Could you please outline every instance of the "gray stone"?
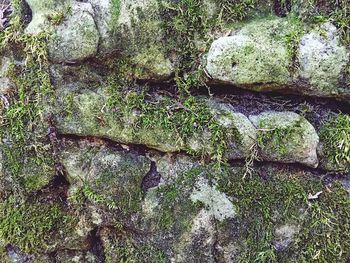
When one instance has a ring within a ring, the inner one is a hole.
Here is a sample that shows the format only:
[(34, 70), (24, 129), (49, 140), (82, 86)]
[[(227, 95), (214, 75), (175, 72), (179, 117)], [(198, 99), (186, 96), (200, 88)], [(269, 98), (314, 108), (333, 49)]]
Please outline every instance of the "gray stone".
[(26, 33), (33, 34), (37, 34), (45, 30), (50, 24), (49, 20), (50, 16), (54, 15), (60, 12), (64, 12), (64, 8), (71, 6), (72, 2), (71, 0), (49, 0), (45, 1), (39, 0), (26, 0), (32, 12), (32, 19), (25, 31)]
[(299, 227), (294, 225), (283, 225), (276, 228), (275, 231), (274, 246), (277, 251), (282, 251), (286, 249), (291, 245), (294, 240), (295, 235), (299, 232)]
[(67, 16), (61, 24), (57, 26), (52, 40), (49, 45), (49, 58), (55, 62), (71, 62), (80, 61), (91, 57), (97, 54), (100, 35), (97, 29), (93, 16), (93, 10), (91, 5), (87, 3), (76, 3), (72, 8), (72, 14)]
[[(71, 111), (73, 112), (72, 116), (66, 116), (64, 109), (66, 106), (58, 104), (54, 110), (59, 132), (63, 134), (72, 134), (86, 136), (97, 136), (111, 139), (120, 143), (129, 144), (141, 144), (153, 149), (159, 150), (163, 152), (174, 152), (191, 149), (194, 153), (206, 152), (210, 155), (215, 155), (214, 146), (210, 139), (211, 135), (209, 131), (205, 130), (204, 132), (198, 131), (186, 142), (179, 141), (178, 136), (174, 131), (158, 126), (151, 129), (145, 128), (135, 129), (135, 124), (140, 116), (140, 112), (134, 111), (130, 114), (117, 118), (112, 113), (106, 106), (108, 95), (101, 89), (93, 90), (85, 90), (82, 92), (73, 92), (72, 88), (63, 88), (58, 91), (57, 96), (63, 100), (66, 96), (71, 96), (73, 103)], [(256, 135), (256, 131), (248, 119), (242, 114), (236, 112), (224, 105), (211, 107), (215, 117), (218, 118), (218, 123), (228, 130), (226, 135), (228, 146), (227, 157), (231, 159), (239, 159), (243, 158), (249, 154), (249, 150), (254, 143)], [(103, 125), (98, 121), (103, 117)]]
[[(310, 91), (307, 93), (319, 96), (335, 96), (342, 93), (340, 89), (339, 91), (341, 74), (344, 74), (346, 65), (349, 61), (349, 54), (347, 50), (340, 42), (336, 27), (330, 23), (326, 23), (306, 34), (301, 39), (297, 57), (299, 65), (298, 69), (297, 80), (308, 82)], [(350, 96), (350, 88), (343, 92), (349, 96)]]
[(227, 194), (222, 193), (216, 189), (215, 184), (214, 186), (210, 186), (208, 181), (202, 178), (199, 178), (192, 193), (190, 199), (191, 197), (192, 202), (200, 202), (204, 204), (207, 210), (209, 216), (213, 216), (216, 219), (220, 221), (231, 218), (234, 218), (236, 214), (236, 210), (232, 202), (226, 195)]
[[(120, 209), (126, 212), (130, 215), (133, 213), (141, 210), (141, 183), (143, 178), (150, 169), (150, 161), (144, 157), (131, 154), (125, 154), (121, 152), (116, 152), (105, 147), (81, 146), (73, 145), (70, 147), (66, 147), (62, 154), (62, 162), (66, 169), (68, 179), (71, 185), (69, 192), (70, 196), (74, 196), (78, 191), (82, 190), (92, 204), (101, 207), (106, 211), (113, 211)], [(113, 219), (104, 218), (95, 211), (93, 211), (93, 206), (88, 209), (90, 220), (96, 223)]]
[[(261, 91), (283, 90), (285, 92), (324, 97), (336, 97), (346, 101), (350, 96), (350, 91), (345, 79), (350, 77), (345, 69), (349, 61), (349, 53), (344, 45), (340, 43), (336, 27), (330, 23), (324, 24), (302, 35), (296, 50), (291, 50), (289, 35), (305, 31), (303, 24), (295, 24), (290, 19), (270, 18), (250, 21), (231, 35), (218, 38), (212, 44), (206, 58), (206, 70), (211, 78), (210, 83), (226, 83), (246, 89)], [(291, 52), (295, 52), (295, 62), (292, 58)]]

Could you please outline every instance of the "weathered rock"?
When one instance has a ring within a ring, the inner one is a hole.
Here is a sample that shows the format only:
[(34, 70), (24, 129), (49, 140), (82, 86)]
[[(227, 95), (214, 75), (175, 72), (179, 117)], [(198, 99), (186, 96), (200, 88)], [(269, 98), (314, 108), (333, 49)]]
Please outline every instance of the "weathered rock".
[[(245, 25), (231, 36), (221, 37), (213, 42), (207, 56), (206, 70), (212, 78), (212, 82), (226, 83), (243, 88), (259, 91), (284, 90), (286, 92), (325, 97), (335, 97), (345, 100), (350, 97), (350, 90), (344, 80), (346, 76), (345, 68), (349, 60), (349, 52), (340, 42), (336, 27), (329, 23), (323, 25), (303, 35), (296, 50), (291, 50), (288, 41), (289, 34), (297, 34), (293, 31), (304, 32), (303, 25), (293, 25), (293, 21), (287, 19), (273, 18), (275, 19), (254, 20)], [(295, 55), (296, 61), (292, 60)]]
[(87, 3), (76, 3), (72, 8), (72, 14), (68, 15), (56, 29), (52, 40), (49, 45), (49, 57), (55, 62), (70, 62), (79, 61), (94, 56), (98, 50), (99, 39), (100, 37), (93, 16), (93, 10), (91, 5)]
[(349, 53), (346, 48), (340, 42), (336, 27), (330, 23), (326, 23), (303, 36), (300, 41), (297, 59), (299, 64), (296, 83), (301, 82), (306, 82), (309, 87), (304, 93), (312, 95), (328, 97), (332, 96), (343, 97), (343, 96), (350, 97), (350, 88), (341, 83), (341, 79), (345, 72), (345, 68), (349, 60)]
[[(72, 134), (86, 136), (97, 136), (111, 139), (118, 142), (128, 144), (141, 144), (151, 148), (159, 150), (163, 152), (175, 152), (189, 149), (195, 153), (204, 152), (214, 155), (214, 146), (210, 140), (211, 134), (209, 131), (197, 132), (186, 142), (179, 142), (178, 135), (165, 127), (158, 126), (151, 129), (145, 128), (134, 129), (139, 118), (145, 118), (136, 110), (128, 115), (117, 118), (105, 106), (107, 97), (104, 92), (100, 90), (92, 91), (85, 91), (82, 93), (74, 93), (63, 89), (58, 97), (64, 98), (71, 95), (72, 101), (71, 106), (73, 114), (67, 116), (64, 110), (65, 106), (57, 106), (56, 110), (60, 111), (56, 113), (57, 126), (61, 134)], [(212, 108), (221, 126), (227, 130), (226, 136), (228, 145), (227, 157), (234, 159), (244, 158), (248, 154), (256, 136), (256, 132), (253, 126), (250, 122), (247, 117), (239, 113), (234, 112), (230, 109), (222, 105), (220, 110), (216, 106)], [(99, 122), (102, 121), (103, 125)]]
[(208, 181), (202, 178), (199, 178), (195, 186), (195, 188), (190, 197), (192, 202), (200, 202), (204, 204), (207, 210), (208, 217), (213, 217), (219, 221), (222, 221), (229, 218), (234, 218), (236, 214), (235, 208), (231, 201), (225, 194), (218, 191), (215, 186), (210, 186)]
[(177, 262), (195, 262), (198, 260), (201, 262), (215, 263), (215, 254), (214, 249), (215, 241), (215, 226), (212, 220), (212, 215), (204, 209), (202, 209), (191, 222), (191, 229), (185, 232), (181, 237), (180, 241), (175, 248), (177, 253), (175, 258)]
[[(67, 176), (71, 186), (69, 192), (72, 197), (80, 191), (81, 191), (88, 197), (90, 201), (107, 209), (120, 210), (130, 216), (141, 209), (141, 199), (142, 195), (141, 184), (143, 178), (150, 169), (151, 165), (150, 161), (144, 157), (114, 151), (104, 147), (89, 147), (84, 148), (74, 147), (66, 147), (62, 154), (62, 161), (67, 171)], [(109, 219), (104, 218), (91, 208), (89, 215), (96, 224)]]
[(118, 19), (120, 12), (120, 1), (110, 0), (89, 0), (88, 2), (91, 4), (94, 10), (94, 19), (100, 35), (100, 42), (99, 51), (103, 53), (108, 53), (113, 51), (117, 46), (117, 41), (115, 35), (118, 24)]
[(288, 56), (287, 49), (283, 42), (283, 35), (288, 31), (288, 21), (283, 19), (265, 19), (252, 22), (246, 25), (231, 36), (222, 37), (214, 41), (207, 56), (206, 70), (213, 79), (213, 81), (226, 83), (245, 88), (260, 90), (269, 90), (278, 89), (286, 85), (291, 82), (291, 76), (288, 70), (291, 61)]
[(254, 126), (247, 117), (243, 114), (235, 111), (229, 104), (219, 103), (208, 101), (209, 105), (212, 110), (213, 115), (217, 117), (219, 122), (226, 130), (226, 137), (228, 145), (227, 156), (228, 159), (243, 159), (250, 155), (252, 146), (254, 145), (256, 140), (257, 134), (256, 130)]
[(94, 17), (101, 37), (99, 48), (99, 55), (106, 56), (110, 53), (117, 52), (119, 57), (118, 61), (129, 64), (129, 69), (136, 79), (149, 79), (158, 81), (169, 78), (174, 71), (174, 67), (170, 59), (166, 56), (164, 47), (161, 43), (164, 34), (159, 14), (158, 2), (154, 0), (130, 1), (123, 0), (119, 1), (107, 0), (100, 1), (94, 0), (89, 0), (94, 8), (95, 13)]
[[(70, 62), (79, 61), (93, 56), (97, 53), (100, 35), (94, 20), (94, 11), (90, 3), (77, 2), (69, 0), (62, 0), (56, 1), (50, 0), (45, 2), (34, 0), (27, 0), (33, 14), (33, 18), (26, 29), (26, 33), (33, 34), (37, 34), (46, 30), (47, 31), (49, 27), (53, 27), (53, 35), (50, 41), (48, 50), (50, 59), (55, 62)], [(62, 16), (62, 21), (58, 21), (59, 25), (54, 25), (52, 19), (56, 16)]]
[(57, 0), (59, 1), (53, 0), (44, 1), (38, 0), (26, 0), (32, 12), (32, 19), (30, 23), (26, 29), (26, 33), (33, 34), (37, 34), (42, 31), (46, 29), (49, 25), (50, 17), (61, 12), (63, 12), (65, 7), (70, 6), (72, 2), (71, 0)]
[[(13, 92), (15, 88), (15, 84), (13, 82), (7, 75), (8, 72), (13, 62), (14, 64), (14, 58), (9, 56), (3, 56), (2, 58), (1, 56), (0, 69), (0, 96), (4, 96), (9, 95)], [(2, 101), (5, 106), (5, 107), (10, 105), (7, 100), (7, 104), (4, 97), (2, 97)]]
[(303, 117), (293, 112), (266, 112), (255, 116), (250, 116), (249, 118), (259, 131), (257, 139), (257, 143), (260, 150), (261, 158), (264, 160), (290, 163), (297, 162), (313, 167), (317, 167), (318, 163), (318, 159), (316, 151), (319, 140), (319, 138), (313, 126)]
[(277, 251), (281, 251), (289, 247), (290, 246), (299, 230), (298, 226), (292, 225), (284, 225), (275, 229), (275, 234), (274, 247), (275, 247)]
[(92, 252), (76, 251), (66, 250), (64, 251), (58, 251), (55, 256), (55, 261), (53, 262), (68, 263), (86, 263), (95, 263), (99, 262), (96, 256), (91, 253)]
[(164, 31), (159, 13), (159, 2), (154, 0), (130, 1), (125, 0), (120, 2), (116, 30), (117, 42), (118, 47), (122, 47), (121, 52), (122, 56), (127, 59), (133, 68), (133, 73), (136, 79), (140, 79), (163, 80), (169, 78), (174, 72), (174, 66), (169, 57), (167, 57), (162, 40), (164, 37)]

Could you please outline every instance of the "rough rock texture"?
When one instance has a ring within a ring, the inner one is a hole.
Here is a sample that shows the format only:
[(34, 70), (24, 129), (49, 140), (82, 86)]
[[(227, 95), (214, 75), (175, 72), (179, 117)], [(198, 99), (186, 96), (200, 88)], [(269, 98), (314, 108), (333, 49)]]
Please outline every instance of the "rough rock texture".
[[(213, 147), (210, 141), (211, 134), (205, 131), (196, 133), (192, 135), (188, 142), (178, 142), (177, 135), (174, 131), (168, 131), (165, 127), (134, 129), (135, 125), (139, 119), (143, 117), (137, 110), (133, 111), (133, 115), (123, 116), (117, 119), (105, 106), (108, 97), (102, 90), (88, 91), (77, 93), (73, 93), (67, 90), (60, 90), (60, 97), (71, 96), (73, 101), (71, 106), (74, 110), (73, 116), (67, 116), (64, 110), (65, 106), (57, 105), (56, 110), (58, 111), (56, 116), (57, 120), (56, 122), (59, 132), (63, 134), (73, 134), (83, 136), (97, 136), (106, 138), (127, 144), (141, 144), (154, 149), (164, 152), (173, 152), (190, 149), (191, 151), (198, 152), (205, 150), (211, 152)], [(227, 132), (226, 136), (229, 144), (228, 157), (234, 159), (243, 158), (248, 154), (255, 137), (255, 129), (246, 116), (242, 114), (234, 112), (222, 104), (222, 110), (218, 110), (216, 106), (212, 109), (222, 126), (226, 128)], [(96, 117), (96, 113), (103, 115), (103, 126)]]
[(317, 152), (316, 153), (319, 138), (313, 126), (304, 118), (293, 112), (265, 112), (256, 116), (250, 116), (249, 118), (259, 131), (258, 140), (258, 145), (262, 158), (262, 159), (271, 161), (294, 162), (298, 162), (313, 167), (317, 167), (318, 163)]
[(89, 0), (94, 9), (94, 18), (101, 37), (99, 48), (99, 54), (104, 55), (117, 52), (120, 54), (122, 60), (128, 61), (131, 67), (135, 67), (134, 72), (136, 78), (141, 79), (146, 79), (161, 80), (169, 78), (174, 73), (174, 67), (170, 59), (166, 56), (164, 48), (160, 43), (164, 34), (164, 31), (160, 22), (158, 1), (152, 0), (145, 0), (139, 1), (131, 0), (103, 0), (103, 1)]
[(42, 31), (48, 26), (49, 22), (50, 16), (52, 16), (63, 10), (65, 6), (69, 5), (73, 2), (69, 0), (61, 0), (57, 1), (53, 0), (45, 1), (44, 2), (39, 0), (26, 0), (32, 12), (32, 18), (31, 22), (26, 29), (26, 32), (32, 34), (36, 34)]
[(264, 20), (250, 23), (246, 25), (231, 36), (222, 37), (214, 41), (210, 48), (207, 57), (206, 69), (213, 80), (232, 84), (236, 86), (268, 90), (278, 89), (290, 83), (291, 77), (288, 68), (291, 61), (287, 54), (287, 49), (283, 42), (283, 35), (286, 34), (288, 27), (288, 21), (282, 19)]
[[(99, 39), (100, 37), (93, 16), (93, 10), (90, 4), (84, 3), (79, 3), (72, 7), (72, 13), (56, 28), (52, 41), (49, 46), (49, 57), (55, 62), (73, 62), (89, 58), (95, 55), (98, 50)], [(76, 42), (78, 38), (80, 42)]]
[(349, 181), (350, 163), (350, 93), (349, 30), (347, 26), (350, 16), (347, 1), (313, 1), (143, 0), (3, 0), (0, 6), (0, 262), (164, 263), (307, 262), (350, 262), (350, 185)]
[(303, 36), (300, 41), (297, 59), (299, 63), (298, 81), (307, 82), (311, 89), (310, 94), (314, 94), (320, 96), (337, 96), (341, 97), (350, 95), (350, 88), (342, 88), (340, 81), (345, 71), (345, 67), (349, 61), (349, 53), (345, 46), (341, 45), (340, 42), (336, 27), (330, 23), (327, 23)]
[[(345, 68), (349, 60), (349, 52), (340, 42), (336, 27), (330, 23), (323, 24), (315, 29), (305, 33), (299, 40), (296, 50), (292, 50), (290, 42), (295, 40), (289, 40), (290, 35), (303, 30), (301, 25), (294, 25), (294, 27), (301, 27), (301, 29), (295, 29), (291, 26), (293, 22), (286, 19), (274, 19), (251, 21), (230, 36), (221, 37), (213, 42), (207, 55), (206, 69), (213, 82), (228, 83), (241, 88), (259, 91), (269, 91), (282, 89), (290, 92), (323, 97), (335, 97), (345, 100), (349, 97), (350, 88), (343, 80), (346, 73)], [(298, 64), (296, 71), (291, 68), (293, 64)]]

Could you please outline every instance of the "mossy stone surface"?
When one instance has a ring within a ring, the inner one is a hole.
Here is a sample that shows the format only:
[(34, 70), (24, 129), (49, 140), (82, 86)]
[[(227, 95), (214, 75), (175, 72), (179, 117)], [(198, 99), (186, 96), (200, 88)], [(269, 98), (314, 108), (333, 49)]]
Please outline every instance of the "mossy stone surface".
[(71, 184), (71, 195), (74, 195), (77, 190), (81, 189), (88, 199), (94, 204), (99, 205), (104, 209), (114, 209), (121, 212), (124, 219), (125, 216), (131, 217), (135, 213), (139, 212), (141, 208), (141, 203), (142, 191), (141, 184), (144, 177), (150, 169), (150, 161), (144, 157), (131, 154), (119, 153), (104, 147), (90, 147), (82, 148), (74, 146), (65, 150), (62, 154), (62, 161), (66, 168), (68, 179)]
[(42, 31), (46, 29), (49, 25), (49, 20), (50, 16), (55, 14), (57, 12), (63, 11), (64, 7), (71, 4), (73, 2), (70, 0), (57, 0), (59, 1), (53, 0), (44, 1), (38, 0), (26, 0), (32, 12), (32, 19), (26, 29), (26, 33), (35, 34), (37, 34)]
[(300, 41), (297, 59), (300, 66), (298, 70), (298, 74), (297, 78), (301, 81), (306, 81), (309, 83), (311, 91), (308, 93), (320, 96), (337, 96), (340, 92), (340, 96), (350, 96), (350, 91), (342, 92), (340, 88), (342, 84), (341, 82), (342, 76), (345, 72), (345, 68), (350, 59), (349, 54), (350, 54), (346, 47), (341, 44), (337, 29), (332, 23), (326, 23), (313, 30), (303, 36)]
[(206, 69), (214, 81), (227, 83), (238, 86), (261, 90), (271, 90), (281, 88), (281, 86), (287, 85), (291, 80), (291, 76), (289, 72), (288, 67), (291, 61), (287, 53), (287, 48), (284, 46), (283, 37), (287, 32), (288, 28), (288, 20), (276, 18), (251, 21), (230, 36), (219, 38), (213, 42), (207, 56), (207, 60)]
[(67, 15), (63, 22), (55, 28), (55, 32), (49, 45), (49, 56), (52, 61), (57, 62), (67, 62), (80, 61), (92, 57), (97, 54), (100, 35), (95, 23), (93, 15), (93, 10), (91, 5), (87, 3), (82, 3), (79, 5), (72, 6), (72, 13)]
[[(152, 102), (148, 102), (142, 99), (146, 110), (142, 110), (142, 106), (135, 105), (134, 108), (128, 109), (127, 103), (117, 102), (120, 106), (110, 109), (106, 106), (109, 96), (103, 89), (87, 90), (80, 92), (74, 92), (61, 89), (57, 93), (60, 98), (72, 96), (72, 100), (59, 102), (54, 108), (57, 126), (58, 130), (63, 134), (72, 134), (84, 136), (98, 136), (110, 139), (122, 143), (126, 143), (141, 144), (151, 148), (159, 150), (163, 152), (176, 152), (182, 150), (188, 151), (195, 154), (205, 152), (210, 156), (215, 156), (216, 145), (210, 141), (213, 133), (220, 132), (220, 127), (227, 130), (226, 136), (227, 142), (222, 138), (216, 143), (227, 143), (229, 147), (226, 153), (222, 153), (228, 158), (241, 158), (247, 155), (256, 135), (254, 127), (246, 117), (224, 106), (220, 107), (203, 105), (203, 107), (208, 107), (208, 114), (212, 114), (217, 121), (217, 126), (212, 131), (201, 126), (195, 119), (208, 118), (208, 116), (201, 116), (201, 112), (192, 114), (187, 111), (180, 108), (182, 113), (174, 120), (175, 124), (170, 123), (167, 114), (167, 108), (162, 108), (163, 103), (168, 107), (172, 107), (168, 97), (160, 97), (158, 101), (154, 101), (155, 105), (159, 104), (159, 111), (155, 109), (151, 111), (147, 111), (147, 104), (153, 107)], [(185, 135), (173, 128), (173, 126), (180, 126), (185, 124), (190, 125), (188, 138), (184, 140)], [(132, 102), (132, 96), (139, 96), (131, 90), (127, 94)], [(66, 108), (72, 113), (67, 115)], [(152, 123), (152, 126), (147, 127), (148, 123)], [(191, 121), (191, 117), (193, 119), (192, 123), (187, 123)], [(170, 109), (168, 114), (172, 114)], [(143, 122), (147, 124), (142, 125)]]
[(303, 117), (293, 112), (272, 112), (264, 112), (259, 115), (251, 116), (249, 117), (258, 130), (257, 143), (263, 160), (275, 161), (291, 163), (296, 162), (304, 164), (313, 167), (318, 167), (317, 147), (319, 140), (319, 138), (314, 127)]

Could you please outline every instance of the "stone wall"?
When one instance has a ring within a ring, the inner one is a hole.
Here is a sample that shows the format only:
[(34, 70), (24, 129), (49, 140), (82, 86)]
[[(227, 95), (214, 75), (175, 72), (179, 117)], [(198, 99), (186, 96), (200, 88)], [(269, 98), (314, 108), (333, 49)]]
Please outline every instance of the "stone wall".
[(0, 109), (1, 113), (0, 176), (0, 262), (307, 262), (348, 262), (350, 258), (350, 182), (349, 178), (350, 164), (350, 5), (347, 1), (257, 0), (84, 0), (5, 0), (0, 5)]

